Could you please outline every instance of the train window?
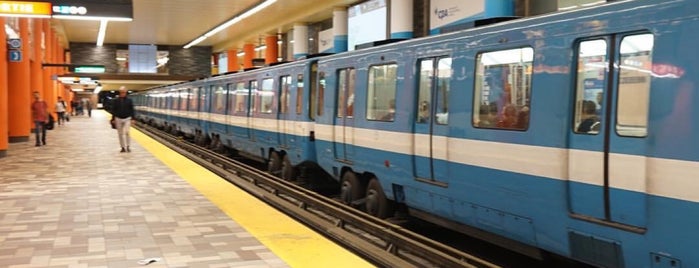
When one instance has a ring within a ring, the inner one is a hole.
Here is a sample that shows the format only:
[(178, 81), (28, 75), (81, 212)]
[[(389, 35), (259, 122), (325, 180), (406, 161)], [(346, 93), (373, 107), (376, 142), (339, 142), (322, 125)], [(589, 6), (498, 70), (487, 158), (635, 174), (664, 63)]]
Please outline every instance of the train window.
[(368, 120), (387, 121), (394, 121), (396, 102), (395, 102), (397, 83), (397, 64), (385, 64), (387, 65), (370, 66), (368, 74), (368, 81), (366, 117)]
[(304, 78), (303, 74), (298, 74), (297, 77), (296, 98), (296, 114), (301, 114), (302, 112), (303, 97), (304, 87)]
[(198, 106), (198, 102), (199, 88), (195, 88), (197, 87), (190, 89), (190, 94), (188, 95), (189, 103), (188, 111), (193, 112), (194, 112), (198, 111), (199, 107)]
[(317, 101), (316, 107), (318, 116), (322, 116), (324, 107), (324, 90), (326, 86), (325, 72), (319, 72), (318, 75), (318, 84), (317, 93), (316, 97)]
[(214, 85), (212, 91), (212, 112), (219, 114), (224, 114), (225, 112), (226, 100), (226, 92), (224, 87), (220, 85)]
[(207, 111), (207, 103), (208, 99), (207, 92), (206, 88), (202, 87), (200, 87), (199, 89), (198, 87), (199, 93), (199, 98), (198, 96), (199, 102), (199, 111)]
[(279, 105), (281, 114), (287, 114), (289, 109), (290, 103), (290, 96), (291, 80), (291, 76), (287, 75), (285, 76), (281, 76), (280, 79), (279, 83), (280, 89), (279, 88), (280, 99), (280, 103)]
[(602, 97), (604, 93), (604, 85), (606, 69), (608, 65), (608, 43), (604, 40), (588, 40), (580, 43), (578, 49), (578, 64), (576, 88), (576, 103), (574, 121), (574, 131), (578, 133), (595, 134), (599, 133), (602, 118), (600, 113)]
[(226, 86), (227, 90), (227, 95), (226, 100), (227, 98), (227, 105), (226, 110), (227, 110), (226, 114), (231, 115), (235, 113), (236, 104), (235, 100), (235, 89), (236, 91), (235, 85), (231, 84), (227, 84)]
[(259, 112), (267, 114), (273, 113), (274, 108), (275, 92), (273, 86), (274, 82), (272, 78), (267, 79), (263, 79), (261, 87), (259, 91), (255, 94), (257, 100), (254, 102), (259, 103), (258, 109), (260, 109)]
[(258, 87), (258, 81), (255, 80), (249, 81), (249, 90), (247, 99), (248, 103), (248, 104), (247, 110), (249, 115), (251, 111), (258, 111), (257, 109), (258, 103), (252, 99), (251, 95), (253, 96), (257, 96), (259, 88)]
[(652, 53), (654, 42), (653, 34), (641, 34), (622, 37), (619, 50), (620, 54), (619, 67), (618, 93), (617, 110), (616, 131), (619, 135), (624, 136), (643, 137), (647, 135), (649, 100), (651, 79)]
[(450, 81), (452, 74), (451, 62), (451, 58), (442, 58), (438, 60), (436, 76), (436, 82), (437, 80), (435, 95), (435, 122), (438, 124), (448, 124), (448, 99), (449, 95)]
[(238, 114), (245, 113), (246, 111), (246, 101), (248, 94), (248, 90), (245, 86), (245, 82), (240, 82), (236, 84), (236, 87), (234, 92), (235, 98), (235, 113)]
[(529, 124), (532, 64), (533, 60), (533, 49), (529, 47), (520, 48), (481, 53), (477, 57), (477, 66), (475, 78), (473, 114), (472, 122), (474, 127), (523, 130), (527, 129)]
[(178, 107), (180, 111), (186, 111), (187, 109), (187, 103), (189, 94), (187, 89), (181, 89), (178, 97), (179, 99), (179, 103)]
[(430, 102), (432, 101), (431, 93), (434, 69), (434, 59), (426, 59), (420, 61), (419, 65), (418, 86), (418, 90), (417, 115), (416, 122), (420, 123), (424, 123), (429, 122), (430, 118), (431, 110)]
[(356, 71), (352, 67), (347, 69), (343, 69), (338, 72), (337, 101), (337, 116), (340, 118), (345, 117), (353, 117), (354, 99), (355, 72)]

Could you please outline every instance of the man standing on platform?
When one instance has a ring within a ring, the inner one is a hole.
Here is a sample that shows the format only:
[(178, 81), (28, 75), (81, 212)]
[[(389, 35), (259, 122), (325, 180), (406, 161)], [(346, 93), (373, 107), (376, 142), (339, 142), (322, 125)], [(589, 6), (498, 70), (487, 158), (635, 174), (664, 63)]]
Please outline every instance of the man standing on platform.
[(34, 100), (31, 106), (32, 117), (34, 124), (36, 141), (35, 146), (46, 145), (46, 131), (45, 124), (48, 123), (48, 107), (47, 103), (43, 100), (41, 100), (41, 97), (38, 91), (33, 91)]
[(55, 108), (57, 115), (58, 126), (65, 123), (65, 114), (67, 106), (65, 102), (60, 95), (59, 97), (58, 95), (58, 99), (55, 105)]
[(122, 86), (119, 89), (119, 97), (112, 100), (110, 105), (111, 107), (109, 112), (112, 114), (112, 119), (114, 120), (117, 127), (117, 130), (121, 147), (121, 152), (130, 152), (130, 139), (129, 134), (131, 121), (134, 117), (134, 108), (133, 103), (131, 99), (127, 98), (127, 91), (126, 87)]

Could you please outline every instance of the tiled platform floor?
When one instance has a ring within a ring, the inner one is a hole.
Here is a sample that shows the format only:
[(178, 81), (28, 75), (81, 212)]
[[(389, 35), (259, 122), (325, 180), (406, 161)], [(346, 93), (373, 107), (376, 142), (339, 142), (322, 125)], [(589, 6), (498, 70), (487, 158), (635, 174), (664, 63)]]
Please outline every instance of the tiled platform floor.
[(158, 262), (150, 263), (147, 267), (288, 267), (285, 263), (188, 184), (132, 140), (132, 153), (121, 153), (115, 131), (109, 128), (106, 112), (94, 111), (92, 117), (72, 117), (70, 122), (48, 132), (47, 146), (35, 147), (32, 135), (29, 142), (10, 144), (6, 157), (0, 159), (0, 267), (145, 267), (137, 262), (146, 258), (161, 258)]

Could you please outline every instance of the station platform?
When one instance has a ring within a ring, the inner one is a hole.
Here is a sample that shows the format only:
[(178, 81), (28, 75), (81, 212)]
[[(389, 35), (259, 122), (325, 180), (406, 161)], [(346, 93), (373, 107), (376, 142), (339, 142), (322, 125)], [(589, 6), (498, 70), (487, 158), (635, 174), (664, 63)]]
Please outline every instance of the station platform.
[(33, 133), (28, 142), (10, 144), (5, 158), (0, 158), (0, 267), (226, 267), (374, 267), (369, 263), (300, 223), (270, 207), (210, 172), (132, 128), (130, 153), (121, 153), (116, 131), (109, 127), (109, 113), (96, 109), (91, 116), (74, 116), (65, 124), (48, 131), (46, 145), (35, 147)]

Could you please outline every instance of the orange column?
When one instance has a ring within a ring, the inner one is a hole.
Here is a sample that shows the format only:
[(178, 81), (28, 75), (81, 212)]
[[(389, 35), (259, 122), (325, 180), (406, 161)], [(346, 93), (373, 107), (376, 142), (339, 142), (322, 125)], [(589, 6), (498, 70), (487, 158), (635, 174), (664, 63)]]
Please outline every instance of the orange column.
[[(7, 156), (7, 150), (9, 146), (8, 139), (8, 80), (7, 47), (4, 45), (0, 45), (0, 158)], [(6, 40), (7, 38), (6, 32), (3, 29), (0, 33), (0, 40)], [(5, 18), (0, 16), (0, 25), (5, 26)]]
[[(31, 91), (42, 91), (43, 87), (43, 80), (42, 59), (43, 61), (42, 52), (42, 48), (41, 44), (42, 40), (43, 21), (48, 19), (33, 19), (32, 24), (32, 43), (31, 52), (32, 54), (30, 66), (30, 87)], [(47, 103), (51, 105), (51, 100), (47, 98)]]
[(234, 72), (239, 70), (240, 68), (238, 61), (237, 50), (228, 50), (227, 53), (228, 53), (227, 56), (228, 61), (227, 62), (227, 67), (228, 72)]
[[(50, 24), (48, 19), (42, 21), (42, 25), (44, 40), (42, 54), (42, 59), (41, 57), (43, 63), (52, 63), (50, 54), (51, 48), (50, 43), (51, 45), (51, 31)], [(42, 72), (43, 78), (42, 88), (38, 90), (44, 93), (45, 97), (47, 92), (52, 92), (53, 85), (52, 84), (52, 70), (56, 67), (43, 67)], [(53, 104), (48, 106), (53, 107)], [(50, 100), (53, 101), (53, 99)]]
[[(54, 105), (57, 99), (56, 90), (56, 83), (54, 79), (55, 76), (59, 67), (53, 67), (45, 69), (49, 74), (49, 78), (48, 82), (49, 84), (44, 87), (44, 97), (49, 105), (49, 110), (54, 112), (55, 108)], [(54, 30), (50, 27), (46, 38), (47, 42), (46, 48), (47, 62), (52, 63), (59, 63), (56, 59), (56, 38)]]
[(245, 69), (254, 67), (253, 66), (253, 60), (255, 56), (255, 48), (253, 44), (245, 44), (243, 48), (244, 54), (245, 54), (243, 60), (243, 68)]
[(29, 141), (30, 131), (33, 128), (32, 123), (30, 106), (31, 102), (30, 78), (29, 49), (28, 41), (29, 35), (28, 18), (19, 18), (20, 37), (22, 41), (22, 46), (21, 50), (22, 56), (21, 61), (8, 63), (8, 76), (13, 79), (8, 79), (8, 88), (13, 89), (8, 91), (8, 111), (13, 114), (8, 121), (9, 142), (24, 142)]
[(278, 50), (277, 37), (276, 35), (274, 36), (267, 36), (265, 39), (265, 43), (266, 47), (265, 52), (265, 64), (269, 64), (277, 62), (278, 56)]

